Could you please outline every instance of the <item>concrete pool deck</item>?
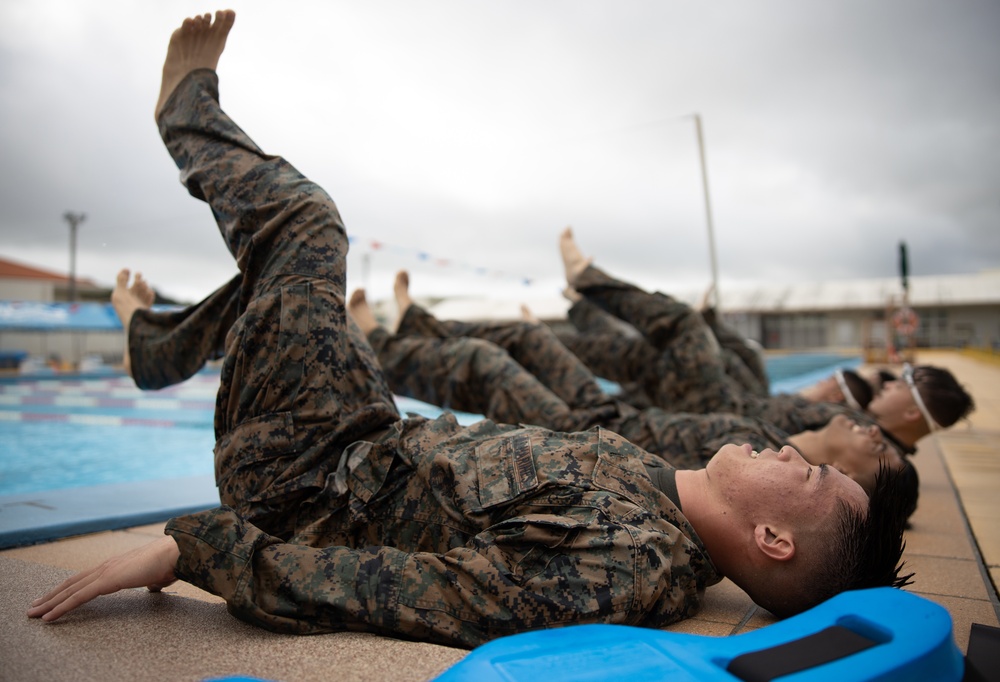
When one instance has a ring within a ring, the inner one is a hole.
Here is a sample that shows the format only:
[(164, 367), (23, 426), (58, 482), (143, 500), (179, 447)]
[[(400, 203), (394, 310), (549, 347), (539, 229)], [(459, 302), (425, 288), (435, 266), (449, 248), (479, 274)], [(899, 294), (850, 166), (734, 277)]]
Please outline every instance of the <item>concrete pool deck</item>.
[[(0, 678), (23, 680), (198, 680), (235, 674), (282, 681), (323, 679), (364, 680), (428, 680), (465, 656), (465, 650), (357, 633), (301, 637), (275, 635), (247, 625), (229, 616), (219, 599), (181, 582), (156, 596), (137, 589), (98, 599), (55, 625), (25, 618), (28, 602), (67, 576), (113, 555), (144, 544), (162, 533), (162, 522), (0, 551), (0, 650), (4, 651)], [(1000, 625), (996, 585), (1000, 579), (1000, 448), (1000, 364), (946, 351), (921, 351), (918, 361), (950, 368), (975, 398), (977, 409), (967, 422), (922, 441), (914, 461), (921, 478), (920, 502), (907, 535), (905, 559), (917, 576), (908, 590), (945, 607), (952, 617), (956, 645), (965, 653), (971, 624)], [(738, 634), (775, 622), (770, 614), (754, 606), (743, 592), (727, 581), (708, 590), (703, 610), (696, 617), (667, 628), (672, 631), (719, 636)]]

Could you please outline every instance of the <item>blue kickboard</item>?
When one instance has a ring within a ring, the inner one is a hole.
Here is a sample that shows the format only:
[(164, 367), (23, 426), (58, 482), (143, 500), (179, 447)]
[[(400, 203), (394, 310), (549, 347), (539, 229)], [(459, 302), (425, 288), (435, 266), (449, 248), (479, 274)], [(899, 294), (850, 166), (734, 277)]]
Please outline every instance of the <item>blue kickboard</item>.
[(754, 631), (726, 637), (714, 637), (670, 632), (623, 625), (578, 625), (506, 636), (475, 648), (467, 657), (435, 679), (439, 682), (595, 681), (604, 680), (694, 682), (718, 680), (735, 681), (754, 677), (737, 677), (726, 669), (736, 657), (784, 645), (783, 650), (756, 657), (766, 659), (771, 655), (789, 657), (788, 647), (812, 635), (820, 637), (831, 629), (860, 635), (871, 648), (780, 677), (781, 682), (856, 681), (904, 682), (914, 680), (961, 681), (965, 662), (953, 638), (951, 617), (944, 608), (924, 598), (894, 588), (884, 587), (843, 593), (806, 612)]

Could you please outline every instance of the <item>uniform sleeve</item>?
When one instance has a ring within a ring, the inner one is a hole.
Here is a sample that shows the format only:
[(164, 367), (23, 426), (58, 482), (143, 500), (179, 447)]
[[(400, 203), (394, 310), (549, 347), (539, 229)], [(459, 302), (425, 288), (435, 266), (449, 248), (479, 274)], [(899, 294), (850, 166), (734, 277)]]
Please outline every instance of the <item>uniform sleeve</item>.
[(220, 508), (172, 519), (165, 530), (178, 544), (181, 553), (176, 568), (177, 577), (225, 599), (230, 612), (240, 619), (273, 631), (307, 634), (357, 629), (385, 630), (393, 619), (392, 612), (398, 593), (398, 576), (406, 555), (388, 546), (355, 551), (344, 547), (316, 548), (285, 543), (248, 523), (229, 507)]
[(788, 433), (797, 433), (824, 427), (836, 414), (846, 414), (866, 423), (869, 419), (846, 406), (827, 402), (814, 402), (795, 394), (779, 394), (757, 402), (762, 409), (748, 409), (747, 411), (760, 419), (781, 429)]

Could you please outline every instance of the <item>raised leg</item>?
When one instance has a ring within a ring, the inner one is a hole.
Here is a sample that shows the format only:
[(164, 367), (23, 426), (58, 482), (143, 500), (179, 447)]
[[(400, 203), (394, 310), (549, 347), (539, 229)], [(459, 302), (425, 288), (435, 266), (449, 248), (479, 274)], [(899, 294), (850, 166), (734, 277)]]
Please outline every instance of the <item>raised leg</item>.
[(726, 374), (717, 343), (701, 315), (685, 304), (661, 293), (648, 293), (637, 287), (614, 279), (582, 257), (570, 233), (564, 232), (560, 238), (560, 249), (566, 269), (568, 283), (591, 302), (635, 328), (657, 352), (657, 359), (649, 366), (647, 378), (642, 381), (655, 405), (669, 411), (741, 413), (746, 392)]
[(280, 157), (265, 155), (221, 109), (214, 70), (233, 19), (228, 12), (219, 12), (213, 24), (206, 16), (187, 21), (170, 39), (158, 112), (159, 131), (191, 195), (209, 203), (220, 231), (241, 272), (238, 315), (228, 333), (216, 412), (216, 474), (222, 500), (273, 535), (288, 536), (299, 514), (296, 501), (319, 493), (336, 467), (343, 446), (383, 429), (398, 418), (393, 399), (363, 334), (347, 321), (345, 297), (347, 237), (335, 204), (326, 193)]

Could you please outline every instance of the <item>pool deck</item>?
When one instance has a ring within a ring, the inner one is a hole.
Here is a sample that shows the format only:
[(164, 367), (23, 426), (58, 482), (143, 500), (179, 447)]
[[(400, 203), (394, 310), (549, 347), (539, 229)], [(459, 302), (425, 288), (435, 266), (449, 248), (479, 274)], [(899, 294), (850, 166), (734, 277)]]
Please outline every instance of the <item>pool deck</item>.
[[(28, 602), (62, 579), (105, 558), (142, 545), (162, 534), (162, 522), (0, 551), (0, 651), (4, 651), (0, 680), (195, 680), (238, 675), (274, 680), (429, 680), (464, 657), (465, 650), (357, 633), (302, 637), (276, 635), (245, 624), (229, 616), (219, 599), (181, 582), (157, 596), (135, 589), (96, 600), (55, 625), (25, 618)], [(949, 368), (973, 395), (978, 408), (968, 421), (922, 441), (914, 461), (921, 478), (920, 502), (907, 535), (906, 563), (917, 575), (909, 590), (941, 605), (951, 614), (956, 644), (965, 653), (972, 623), (999, 626), (1000, 609), (996, 586), (1000, 579), (1000, 364), (948, 351), (921, 351), (917, 361)], [(758, 608), (731, 582), (709, 588), (704, 609), (694, 618), (668, 628), (672, 631), (717, 636), (737, 634), (774, 623), (772, 615)]]

